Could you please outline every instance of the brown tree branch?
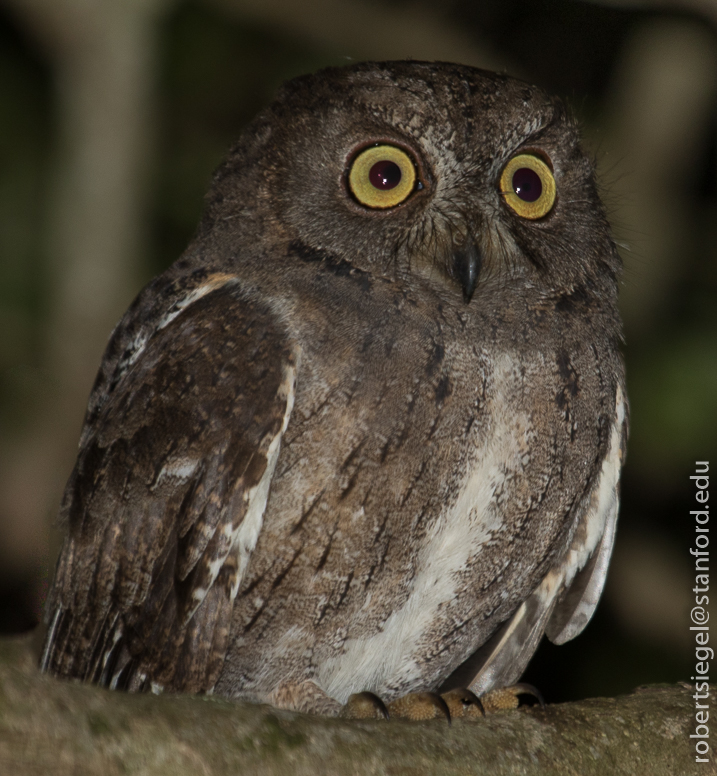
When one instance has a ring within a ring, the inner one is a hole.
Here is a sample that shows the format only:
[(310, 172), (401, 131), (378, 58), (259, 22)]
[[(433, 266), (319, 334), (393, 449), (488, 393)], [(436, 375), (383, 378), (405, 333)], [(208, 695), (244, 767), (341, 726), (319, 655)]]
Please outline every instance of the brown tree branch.
[[(74, 774), (109, 776), (120, 773), (189, 775), (262, 774), (403, 774), (490, 774), (494, 776), (545, 774), (590, 776), (599, 774), (668, 776), (715, 773), (714, 761), (696, 764), (694, 749), (694, 702), (687, 686), (653, 686), (619, 698), (603, 698), (497, 714), (475, 721), (417, 723), (403, 722), (354, 722), (303, 715), (250, 704), (205, 697), (133, 695), (53, 679), (38, 673), (29, 638), (0, 640), (0, 773), (16, 776), (51, 773), (55, 776)], [(717, 696), (713, 693), (709, 702), (714, 710)]]

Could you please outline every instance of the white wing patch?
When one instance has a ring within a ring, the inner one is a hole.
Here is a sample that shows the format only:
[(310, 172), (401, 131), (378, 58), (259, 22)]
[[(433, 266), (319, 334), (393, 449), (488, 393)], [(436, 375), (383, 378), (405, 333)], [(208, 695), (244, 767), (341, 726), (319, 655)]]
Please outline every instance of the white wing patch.
[[(242, 500), (248, 507), (239, 513), (244, 517), (236, 524), (229, 522), (219, 529), (230, 542), (224, 543), (228, 550), (204, 561), (208, 572), (203, 580), (203, 584), (192, 591), (192, 604), (185, 614), (183, 623), (187, 624), (204, 600), (230, 555), (235, 552), (238, 562), (230, 593), (230, 601), (235, 600), (252, 551), (256, 545), (261, 528), (274, 472), (279, 454), (282, 437), (288, 425), (294, 404), (296, 389), (296, 378), (300, 353), (295, 351), (295, 364), (286, 364), (277, 396), (286, 402), (281, 426), (278, 433), (266, 435), (258, 449), (265, 454), (267, 463), (263, 474), (257, 485), (242, 492)], [(176, 459), (164, 466), (156, 482), (166, 477), (186, 478), (192, 474), (199, 462), (187, 459)], [(114, 642), (103, 658), (106, 662), (123, 634), (120, 626), (115, 635)], [(110, 682), (110, 689), (114, 689), (124, 668), (123, 662), (117, 668)], [(151, 692), (158, 694), (165, 690), (162, 684), (152, 681), (150, 685)], [(144, 673), (135, 678), (135, 684), (140, 687), (147, 677)], [(209, 686), (206, 691), (211, 695), (214, 688)]]
[(126, 351), (118, 365), (119, 372), (123, 374), (134, 365), (143, 353), (152, 336), (157, 332), (165, 328), (188, 307), (209, 293), (229, 283), (237, 283), (238, 279), (233, 275), (222, 273), (216, 273), (209, 276), (204, 284), (193, 289), (190, 293), (173, 303), (165, 314), (151, 330), (141, 329), (127, 347)]
[(555, 644), (562, 644), (580, 633), (593, 615), (603, 588), (613, 544), (618, 508), (618, 482), (620, 471), (623, 427), (627, 406), (619, 385), (616, 394), (616, 408), (609, 448), (597, 483), (584, 509), (577, 518), (579, 522), (569, 551), (561, 563), (550, 571), (536, 590), (519, 608), (510, 620), (481, 648), (479, 660), (480, 669), (470, 684), (470, 689), (480, 695), (493, 688), (512, 685), (523, 673), (544, 632)]
[[(209, 293), (217, 289), (230, 283), (238, 283), (238, 279), (235, 275), (223, 273), (216, 273), (209, 276), (204, 284), (194, 289), (184, 297), (176, 301), (159, 321), (156, 327), (156, 331), (160, 331), (168, 325), (188, 307)], [(139, 353), (134, 358), (135, 361)]]
[(535, 651), (542, 636), (547, 622), (552, 612), (556, 596), (561, 587), (560, 571), (552, 570), (546, 576), (537, 589), (521, 605), (512, 617), (478, 652), (476, 663), (481, 665), (479, 672), (470, 683), (470, 689), (480, 696), (493, 688), (510, 686), (520, 677)]
[[(282, 364), (281, 380), (274, 396), (266, 397), (276, 410), (270, 415), (271, 427), (257, 445), (249, 480), (235, 482), (234, 498), (217, 505), (222, 510), (214, 536), (204, 536), (204, 549), (187, 569), (194, 575), (189, 601), (183, 604), (170, 636), (180, 645), (181, 629), (187, 626), (222, 574), (228, 590), (220, 592), (234, 602), (252, 552), (256, 545), (260, 532), (283, 436), (289, 423), (294, 405), (297, 376), (301, 352), (295, 345), (292, 354)], [(143, 690), (149, 679), (152, 692), (160, 692), (163, 684), (139, 666), (135, 673), (126, 674), (125, 669), (133, 659), (124, 642), (124, 622), (119, 610), (115, 611), (110, 624), (97, 622), (96, 646), (91, 649), (102, 648), (96, 656), (58, 652), (56, 642), (59, 633), (72, 632), (73, 612), (58, 601), (52, 612), (41, 663), (42, 670), (73, 671), (72, 662), (84, 661), (80, 670), (87, 677), (111, 687), (126, 680), (128, 690)], [(170, 489), (193, 478), (202, 461), (191, 454), (167, 457), (149, 488), (153, 490), (169, 485)], [(164, 328), (199, 300), (225, 285), (238, 282), (236, 276), (216, 273), (207, 278), (204, 284), (174, 303), (159, 322), (155, 332)], [(139, 334), (133, 339), (123, 367), (128, 369), (145, 351), (151, 338)], [(232, 609), (225, 606), (222, 623), (216, 623), (219, 633), (228, 632), (227, 613)], [(71, 568), (73, 548), (66, 546), (65, 568)], [(196, 636), (196, 628), (205, 627), (204, 620), (199, 620), (191, 633)], [(255, 474), (260, 464), (265, 464), (258, 482)], [(143, 574), (141, 579), (150, 582), (149, 574)], [(211, 530), (199, 522), (197, 528)], [(276, 419), (280, 412), (281, 421), (277, 428)], [(91, 434), (90, 428), (85, 426), (84, 434)], [(59, 664), (53, 669), (53, 661)]]
[(58, 606), (55, 610), (52, 618), (52, 622), (49, 627), (45, 640), (46, 646), (40, 661), (40, 671), (43, 673), (47, 671), (51, 654), (50, 646), (53, 644), (59, 620), (62, 613), (62, 608)]
[[(469, 469), (459, 497), (450, 509), (443, 513), (424, 544), (408, 601), (390, 616), (379, 633), (364, 639), (350, 639), (344, 646), (342, 655), (322, 661), (315, 680), (327, 694), (343, 703), (351, 693), (382, 685), (387, 676), (409, 685), (421, 680), (419, 660), (421, 639), (443, 606), (454, 600), (460, 581), (459, 573), (501, 527), (502, 519), (493, 495), (499, 490), (512, 463), (528, 450), (531, 424), (528, 414), (505, 413), (495, 416), (495, 430), (476, 457), (476, 465)], [(506, 356), (495, 365), (496, 396), (516, 383), (516, 365)]]
[(602, 592), (613, 547), (619, 503), (618, 483), (620, 474), (623, 425), (626, 417), (626, 404), (622, 391), (618, 385), (616, 396), (616, 415), (611, 434), (610, 448), (603, 464), (599, 481), (591, 496), (589, 505), (574, 538), (567, 556), (561, 568), (563, 572), (563, 582), (562, 591), (566, 591), (557, 605), (554, 613), (546, 628), (546, 634), (553, 643), (562, 644), (578, 635), (591, 619)]
[[(478, 465), (469, 471), (462, 492), (454, 506), (440, 518), (425, 544), (408, 601), (388, 618), (382, 630), (369, 638), (348, 640), (341, 655), (322, 662), (315, 680), (327, 694), (343, 703), (351, 693), (371, 687), (381, 687), (387, 677), (409, 684), (420, 678), (420, 665), (409, 657), (419, 650), (421, 637), (439, 609), (454, 598), (460, 570), (501, 525), (493, 500), (504, 473), (529, 444), (530, 418), (513, 414), (495, 418), (496, 429), (487, 448), (477, 456)], [(603, 587), (612, 546), (618, 502), (617, 487), (621, 461), (621, 439), (626, 407), (622, 391), (618, 388), (609, 448), (596, 486), (580, 515), (571, 547), (562, 562), (548, 573), (539, 586), (481, 652), (484, 661), (470, 688), (480, 694), (494, 687), (513, 684), (523, 672), (547, 628), (551, 639), (567, 640), (578, 634), (591, 618)], [(511, 363), (507, 360), (496, 367), (495, 381), (514, 382)], [(573, 603), (575, 591), (580, 601)], [(567, 613), (563, 623), (558, 616)]]
[(160, 471), (152, 487), (153, 489), (160, 485), (166, 479), (173, 478), (181, 481), (185, 481), (193, 475), (199, 464), (199, 459), (179, 458), (168, 460)]
[(266, 457), (266, 467), (262, 476), (256, 485), (243, 491), (242, 499), (247, 508), (241, 511), (243, 518), (236, 524), (232, 522), (226, 524), (223, 529), (225, 536), (231, 540), (226, 546), (228, 550), (208, 561), (208, 574), (202, 586), (195, 589), (192, 594), (193, 605), (186, 613), (184, 621), (188, 622), (204, 600), (209, 590), (214, 583), (229, 555), (233, 553), (237, 556), (237, 569), (229, 598), (234, 601), (244, 575), (251, 553), (255, 547), (261, 530), (272, 479), (280, 451), (281, 440), (288, 425), (294, 404), (298, 363), (298, 357), (296, 357), (297, 366), (288, 363), (284, 368), (283, 380), (276, 395), (287, 401), (280, 430), (275, 435), (267, 434), (258, 448)]
[(284, 372), (284, 377), (279, 389), (278, 395), (286, 400), (286, 407), (280, 432), (271, 440), (266, 453), (267, 463), (265, 472), (257, 485), (244, 494), (244, 500), (250, 504), (243, 520), (233, 532), (232, 539), (232, 550), (238, 554), (238, 568), (235, 585), (232, 590), (231, 599), (235, 598), (248, 563), (249, 557), (256, 545), (262, 525), (272, 479), (280, 451), (281, 440), (289, 422), (295, 399), (297, 366), (287, 365)]

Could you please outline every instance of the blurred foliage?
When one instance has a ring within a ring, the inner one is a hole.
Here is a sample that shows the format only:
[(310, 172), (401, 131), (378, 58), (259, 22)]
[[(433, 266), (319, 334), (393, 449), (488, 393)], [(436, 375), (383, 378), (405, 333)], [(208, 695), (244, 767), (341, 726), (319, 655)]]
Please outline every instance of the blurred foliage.
[[(689, 237), (672, 259), (676, 281), (647, 324), (628, 329), (626, 353), (632, 424), (618, 543), (622, 536), (662, 538), (688, 579), (694, 496), (689, 476), (696, 460), (717, 460), (717, 102), (709, 123), (700, 129), (700, 145), (683, 184), (673, 192), (689, 216)], [(195, 229), (212, 172), (247, 122), (269, 101), (281, 81), (320, 67), (345, 63), (347, 56), (328, 42), (326, 48), (266, 25), (229, 18), (216, 8), (197, 1), (178, 3), (162, 22), (155, 110), (156, 132), (151, 194), (146, 217), (151, 242), (145, 279), (163, 270), (180, 255)], [(47, 269), (47, 203), (52, 181), (56, 109), (51, 67), (38, 45), (21, 29), (16, 18), (0, 6), (0, 445), (11, 451), (43, 401), (49, 376), (43, 367), (50, 293)], [(453, 0), (442, 8), (446, 18), (515, 63), (516, 72), (569, 100), (600, 160), (615, 69), (633, 33), (656, 14), (563, 0)], [(615, 597), (630, 597), (630, 590), (609, 588), (605, 599), (585, 634), (563, 647), (543, 643), (524, 678), (541, 687), (550, 701), (626, 692), (639, 684), (690, 678), (692, 658), (679, 638), (662, 640), (630, 627)], [(21, 578), (6, 579), (0, 568), (0, 632), (23, 630), (37, 620), (35, 568)], [(640, 255), (640, 238), (621, 225), (621, 205), (609, 196), (613, 159), (605, 162), (607, 197), (619, 241), (631, 243), (639, 258), (624, 284), (639, 284), (651, 270), (649, 255)], [(415, 3), (394, 1), (386, 4), (410, 14)], [(688, 628), (686, 607), (683, 621), (675, 620), (674, 628)], [(647, 542), (643, 563), (650, 563), (652, 545)], [(684, 19), (684, 14), (660, 14), (664, 18)], [(620, 563), (631, 566), (629, 554)], [(629, 160), (618, 160), (629, 171)]]
[(329, 65), (342, 65), (347, 60), (337, 54), (302, 46), (300, 42), (262, 30), (233, 23), (217, 12), (195, 3), (184, 3), (167, 19), (163, 32), (162, 71), (160, 75), (159, 150), (152, 218), (154, 244), (152, 274), (166, 268), (184, 249), (197, 224), (203, 198), (209, 186), (212, 174), (244, 126), (269, 102), (280, 85), (287, 79)]
[(27, 423), (35, 402), (41, 400), (38, 372), (40, 360), (41, 328), (46, 308), (47, 285), (44, 270), (43, 222), (52, 146), (52, 113), (53, 103), (49, 68), (21, 37), (17, 29), (1, 19), (0, 28), (0, 434), (18, 433)]

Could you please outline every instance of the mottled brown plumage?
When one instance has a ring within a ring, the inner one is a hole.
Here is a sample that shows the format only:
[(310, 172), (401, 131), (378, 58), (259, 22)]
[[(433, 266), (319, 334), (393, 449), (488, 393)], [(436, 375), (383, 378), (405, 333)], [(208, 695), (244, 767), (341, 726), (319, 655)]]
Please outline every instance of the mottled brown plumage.
[[(77, 464), (67, 487), (61, 515), (68, 528), (48, 606), (48, 636), (42, 665), (49, 671), (118, 687), (214, 693), (334, 714), (353, 692), (372, 691), (389, 703), (407, 693), (470, 685), (478, 694), (518, 679), (544, 632), (559, 643), (581, 632), (598, 601), (609, 559), (617, 509), (617, 485), (626, 434), (626, 409), (616, 296), (620, 263), (576, 127), (559, 101), (510, 78), (456, 65), (397, 62), (328, 70), (292, 81), (249, 127), (216, 175), (198, 233), (182, 258), (143, 291), (112, 334), (90, 401)], [(416, 182), (403, 202), (381, 209), (364, 205), (347, 177), (362, 150), (380, 143), (415, 168)], [(540, 218), (519, 215), (500, 181), (507, 163), (520, 153), (537, 159), (555, 180), (556, 200)]]

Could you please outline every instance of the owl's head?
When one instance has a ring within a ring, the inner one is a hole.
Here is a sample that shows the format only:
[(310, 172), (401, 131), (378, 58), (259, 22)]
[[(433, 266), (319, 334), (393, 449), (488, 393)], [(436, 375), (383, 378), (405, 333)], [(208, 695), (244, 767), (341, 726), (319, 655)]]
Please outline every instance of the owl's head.
[(514, 282), (561, 294), (595, 292), (615, 298), (620, 262), (596, 188), (593, 166), (581, 148), (578, 129), (561, 101), (515, 79), (467, 67), (444, 63), (388, 62), (324, 70), (287, 83), (271, 106), (255, 120), (217, 173), (204, 222), (204, 234), (223, 221), (260, 241), (272, 240), (272, 255), (326, 258), (397, 279), (424, 280), (457, 304), (469, 303), (477, 289), (489, 294), (492, 283)]

